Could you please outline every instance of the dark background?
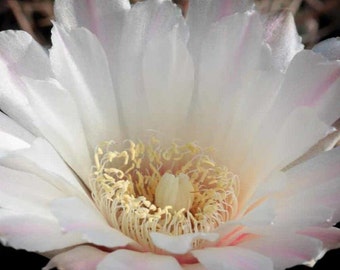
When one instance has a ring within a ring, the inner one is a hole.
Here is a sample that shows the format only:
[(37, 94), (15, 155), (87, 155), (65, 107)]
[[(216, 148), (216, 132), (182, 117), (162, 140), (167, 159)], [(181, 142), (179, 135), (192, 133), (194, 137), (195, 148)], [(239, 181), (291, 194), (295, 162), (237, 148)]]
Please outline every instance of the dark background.
[[(303, 38), (303, 42), (307, 48), (311, 48), (315, 44), (321, 40), (331, 37), (340, 36), (340, 0), (255, 0), (259, 10), (264, 13), (275, 12), (284, 9), (289, 9), (294, 15), (299, 33)], [(47, 48), (51, 45), (50, 39), (51, 21), (53, 18), (53, 0), (0, 0), (0, 30), (13, 29), (22, 29), (28, 32), (40, 43)], [(40, 255), (22, 250), (18, 250), (0, 245), (0, 269), (9, 270), (29, 269), (31, 270), (40, 269), (47, 264), (48, 259)], [(328, 252), (313, 268), (305, 266), (296, 266), (288, 270), (340, 270), (340, 249)], [(182, 7), (184, 14), (187, 7), (187, 0), (173, 0)], [(135, 3), (138, 0), (130, 0)]]

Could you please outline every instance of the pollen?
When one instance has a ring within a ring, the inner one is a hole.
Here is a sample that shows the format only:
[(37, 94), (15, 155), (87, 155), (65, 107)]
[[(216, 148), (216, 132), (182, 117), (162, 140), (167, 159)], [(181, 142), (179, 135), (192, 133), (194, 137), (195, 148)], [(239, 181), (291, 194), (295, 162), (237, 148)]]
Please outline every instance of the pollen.
[[(185, 143), (174, 142), (164, 145), (155, 136), (146, 142), (127, 140), (121, 143), (105, 142), (96, 147), (91, 184), (92, 196), (97, 206), (110, 225), (136, 241), (146, 249), (155, 252), (161, 252), (152, 242), (150, 232), (157, 232), (169, 235), (177, 235), (200, 232), (210, 232), (228, 220), (237, 210), (237, 197), (239, 190), (239, 178), (225, 167), (217, 165), (211, 156), (213, 151), (209, 149), (203, 149), (197, 144), (193, 142)], [(204, 240), (194, 240), (194, 248), (202, 247)]]

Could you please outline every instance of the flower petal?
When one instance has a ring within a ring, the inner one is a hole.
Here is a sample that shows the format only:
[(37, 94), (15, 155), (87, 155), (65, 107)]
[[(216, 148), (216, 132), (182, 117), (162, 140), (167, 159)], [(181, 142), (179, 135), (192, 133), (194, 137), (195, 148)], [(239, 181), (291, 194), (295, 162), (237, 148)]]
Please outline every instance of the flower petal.
[[(265, 182), (271, 175), (274, 171), (280, 170), (299, 157), (303, 154), (313, 145), (319, 140), (325, 136), (329, 129), (329, 127), (319, 120), (315, 113), (312, 109), (304, 107), (300, 107), (290, 113), (281, 124), (280, 126), (275, 129), (268, 130), (264, 128), (260, 130), (253, 144), (253, 149), (249, 150), (248, 156), (238, 173), (241, 179), (248, 179), (250, 180), (241, 182), (241, 190), (239, 198), (240, 207), (242, 208), (244, 204), (253, 194), (258, 189), (258, 185)], [(299, 136), (295, 136), (298, 132)]]
[(207, 34), (212, 24), (218, 21), (224, 17), (231, 15), (238, 12), (241, 13), (251, 9), (253, 5), (252, 1), (246, 0), (198, 0), (194, 1), (189, 1), (189, 6), (187, 16), (187, 22), (190, 29), (190, 33), (189, 48), (193, 55), (196, 65), (198, 61), (203, 40), (205, 40)]
[(53, 46), (50, 52), (51, 64), (57, 80), (66, 89), (68, 89), (76, 102), (90, 149), (94, 149), (100, 142), (107, 140), (116, 140), (120, 138), (119, 130), (120, 130), (117, 113), (115, 93), (113, 88), (108, 64), (105, 53), (97, 39), (94, 35), (84, 28), (78, 28), (67, 31), (62, 27), (55, 23), (52, 32), (52, 38)]
[(335, 227), (327, 228), (314, 227), (310, 227), (302, 230), (297, 233), (301, 234), (318, 239), (322, 241), (325, 248), (328, 249), (333, 249), (340, 248), (340, 229)]
[(314, 52), (322, 54), (325, 57), (330, 60), (340, 60), (340, 38), (338, 37), (334, 37), (336, 38), (325, 39), (327, 40), (322, 41), (314, 46), (313, 49)]
[[(302, 226), (308, 226), (319, 225), (330, 226), (340, 220), (340, 199), (338, 195), (340, 191), (340, 169), (339, 165), (340, 159), (340, 149), (336, 148), (332, 150), (321, 154), (309, 160), (290, 169), (286, 172), (287, 178), (287, 186), (279, 193), (279, 200), (280, 210), (276, 219), (282, 223), (291, 226), (295, 225)], [(302, 213), (308, 213), (308, 215)]]
[(49, 206), (50, 202), (54, 199), (69, 195), (69, 191), (63, 187), (61, 190), (62, 182), (57, 180), (49, 175), (45, 175), (44, 179), (30, 173), (14, 170), (0, 166), (0, 223), (1, 239), (4, 243), (16, 248), (26, 249), (32, 251), (44, 252), (67, 247), (85, 242), (78, 233), (63, 233), (57, 221), (50, 211)]
[(42, 270), (48, 270), (54, 268), (72, 270), (91, 270), (96, 269), (97, 264), (108, 254), (94, 247), (83, 245), (74, 248), (65, 252), (59, 254), (52, 258), (49, 262)]
[(274, 123), (279, 124), (283, 117), (298, 106), (306, 106), (314, 108), (319, 114), (321, 119), (330, 125), (338, 119), (340, 112), (340, 106), (338, 101), (340, 97), (339, 85), (340, 81), (340, 63), (335, 61), (328, 61), (320, 55), (310, 51), (304, 50), (295, 55), (287, 71), (283, 84), (282, 83), (280, 94), (277, 96), (276, 103), (273, 104), (272, 111), (269, 115), (271, 118), (270, 124), (275, 127)]
[(170, 135), (175, 129), (183, 130), (192, 96), (192, 92), (194, 85), (194, 69), (192, 60), (186, 48), (185, 40), (181, 36), (177, 27), (164, 37), (151, 40), (146, 46), (143, 58), (143, 71), (144, 85), (151, 116), (151, 127), (157, 130), (162, 130), (167, 133), (169, 137), (176, 137), (176, 134)]
[(79, 180), (65, 163), (52, 146), (42, 138), (36, 138), (29, 147), (29, 148), (9, 153), (7, 155), (0, 159), (0, 164), (6, 167), (27, 172), (36, 175), (61, 190), (64, 190), (65, 193), (70, 192), (69, 194), (76, 194), (79, 196), (87, 196), (83, 187)]
[(106, 256), (99, 264), (97, 268), (99, 270), (128, 270), (132, 269), (149, 270), (157, 270), (161, 269), (178, 270), (182, 269), (179, 264), (174, 257), (161, 255), (157, 255), (152, 253), (144, 253), (136, 252), (128, 250), (118, 250)]
[(67, 198), (63, 198), (53, 201), (51, 205), (52, 212), (57, 218), (61, 226), (65, 232), (74, 232), (81, 233), (86, 240), (91, 243), (112, 248), (125, 246), (129, 244), (135, 244), (133, 240), (124, 235), (118, 231), (109, 226), (104, 218), (93, 205), (86, 203), (80, 199), (75, 197), (69, 197)]
[[(0, 37), (0, 61), (6, 62), (10, 71), (17, 74), (35, 79), (45, 79), (52, 76), (52, 73), (47, 53), (39, 43), (38, 43), (27, 33), (23, 31), (14, 31), (10, 30), (1, 32)], [(36, 64), (32, 65), (32, 60), (33, 58)]]
[(230, 247), (216, 248), (209, 248), (198, 250), (192, 251), (193, 255), (209, 270), (219, 269), (234, 270), (254, 270), (258, 269), (265, 270), (269, 270), (273, 269), (273, 265), (272, 261), (268, 258), (258, 253), (245, 249), (239, 247), (235, 247), (229, 246)]
[(274, 67), (280, 70), (285, 71), (290, 63), (290, 62), (295, 55), (297, 53), (303, 49), (302, 38), (298, 35), (293, 16), (291, 12), (284, 11), (280, 13), (273, 15), (268, 16), (264, 22), (265, 28), (265, 40), (270, 46), (272, 50), (272, 57), (274, 61)]
[[(0, 131), (5, 134), (7, 134), (6, 137), (12, 137), (14, 141), (15, 140), (20, 140), (23, 147), (25, 147), (31, 143), (32, 143), (35, 138), (31, 133), (19, 125), (6, 115), (4, 113), (0, 112)], [(9, 152), (10, 151), (22, 148), (19, 145), (15, 143), (11, 144), (7, 144), (5, 143), (5, 139), (1, 137), (0, 141), (1, 145), (0, 149), (4, 149), (2, 147), (8, 148)]]
[(184, 254), (186, 253), (193, 248), (192, 244), (194, 240), (198, 239), (210, 241), (212, 242), (217, 240), (219, 236), (218, 234), (214, 233), (199, 233), (185, 234), (177, 236), (172, 236), (160, 233), (154, 232), (153, 231), (150, 235), (152, 240), (156, 246), (168, 252), (175, 254)]
[(237, 245), (240, 247), (252, 250), (270, 258), (271, 258), (274, 263), (275, 269), (283, 269), (294, 266), (299, 264), (306, 263), (318, 257), (321, 252), (322, 254), (322, 245), (321, 241), (308, 237), (292, 233), (285, 228), (278, 230), (271, 231), (271, 229), (265, 227), (256, 232), (260, 234), (262, 230), (264, 236), (245, 241)]
[(29, 212), (21, 212), (8, 210), (0, 208), (0, 228), (1, 234), (0, 239), (3, 244), (8, 245), (17, 249), (24, 249), (29, 251), (42, 252), (53, 251), (53, 250), (65, 248), (83, 243), (84, 241), (79, 234), (71, 233), (63, 233), (60, 228), (55, 218), (46, 215), (36, 214)]
[(62, 88), (58, 82), (52, 79), (43, 81), (24, 78), (28, 89), (27, 95), (31, 106), (35, 113), (35, 124), (44, 135), (47, 140), (54, 146), (59, 153), (70, 166), (83, 180), (87, 180), (91, 165), (91, 161), (86, 142), (83, 129), (79, 117), (76, 106), (72, 98), (66, 90)]

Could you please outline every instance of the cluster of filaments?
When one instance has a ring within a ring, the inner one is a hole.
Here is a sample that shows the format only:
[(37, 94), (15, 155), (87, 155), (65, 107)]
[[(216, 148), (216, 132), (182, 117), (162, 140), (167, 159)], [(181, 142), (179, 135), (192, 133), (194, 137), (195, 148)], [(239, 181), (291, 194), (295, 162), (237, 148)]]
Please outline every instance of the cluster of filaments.
[[(209, 150), (202, 150), (196, 143), (178, 144), (174, 142), (163, 147), (158, 139), (153, 138), (146, 143), (141, 141), (135, 142), (128, 140), (120, 144), (112, 142), (106, 142), (96, 148), (95, 155), (95, 164), (91, 181), (92, 196), (99, 209), (112, 227), (119, 230), (123, 233), (136, 241), (145, 248), (154, 252), (160, 251), (151, 242), (150, 232), (157, 232), (169, 235), (179, 235), (188, 233), (205, 232), (211, 231), (229, 219), (237, 209), (237, 198), (239, 187), (238, 178), (226, 168), (217, 166), (207, 153)], [(192, 202), (189, 209), (174, 209), (172, 205), (160, 207), (156, 205), (155, 198), (156, 190), (161, 178), (166, 172), (175, 176), (183, 174), (189, 177), (193, 190)], [(204, 240), (197, 240), (193, 243), (194, 248), (204, 246)]]

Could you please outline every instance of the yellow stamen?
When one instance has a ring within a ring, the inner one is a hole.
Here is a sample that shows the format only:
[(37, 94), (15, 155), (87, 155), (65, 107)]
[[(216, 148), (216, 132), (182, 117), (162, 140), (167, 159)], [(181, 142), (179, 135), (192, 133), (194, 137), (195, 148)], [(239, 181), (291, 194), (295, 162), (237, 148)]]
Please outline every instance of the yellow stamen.
[[(237, 209), (237, 198), (239, 187), (238, 178), (226, 168), (218, 165), (210, 157), (207, 150), (202, 149), (194, 143), (181, 144), (173, 143), (169, 145), (162, 146), (160, 141), (156, 138), (152, 138), (149, 143), (128, 141), (118, 144), (111, 142), (106, 142), (97, 147), (94, 158), (95, 164), (91, 181), (92, 196), (98, 207), (112, 227), (119, 230), (139, 243), (146, 248), (155, 252), (160, 252), (151, 241), (150, 232), (158, 232), (170, 235), (178, 235), (186, 233), (209, 232), (228, 220)], [(198, 247), (204, 245), (203, 240), (196, 240), (193, 246)]]

